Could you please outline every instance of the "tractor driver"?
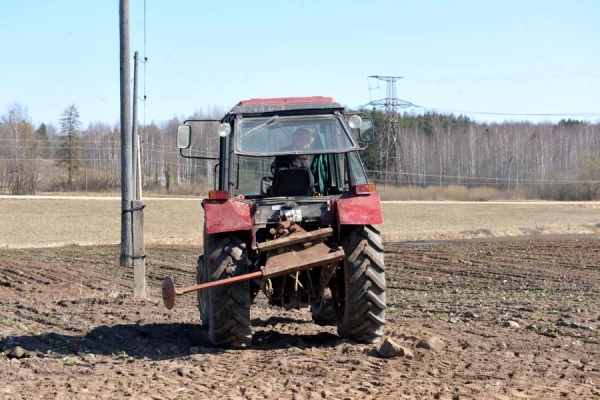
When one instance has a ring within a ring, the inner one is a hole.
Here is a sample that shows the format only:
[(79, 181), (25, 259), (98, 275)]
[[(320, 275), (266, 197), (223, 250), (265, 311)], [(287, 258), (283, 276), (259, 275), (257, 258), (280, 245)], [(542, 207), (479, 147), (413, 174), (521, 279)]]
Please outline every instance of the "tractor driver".
[[(282, 155), (276, 156), (273, 165), (273, 172), (275, 175), (277, 171), (282, 168), (286, 168), (299, 167), (308, 169), (310, 176), (311, 185), (314, 185), (314, 177), (310, 169), (310, 160), (309, 155), (303, 154), (289, 154), (287, 155)], [(313, 141), (312, 133), (306, 128), (298, 128), (292, 135), (292, 144), (288, 146), (281, 148), (280, 151), (300, 151), (307, 150), (310, 148)]]

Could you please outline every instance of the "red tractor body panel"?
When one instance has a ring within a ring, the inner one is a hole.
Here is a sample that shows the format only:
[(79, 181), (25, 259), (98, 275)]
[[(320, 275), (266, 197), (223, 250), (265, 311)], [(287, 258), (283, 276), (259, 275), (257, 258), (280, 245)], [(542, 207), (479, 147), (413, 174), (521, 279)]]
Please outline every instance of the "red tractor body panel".
[(361, 195), (345, 197), (342, 197), (336, 201), (338, 218), (339, 225), (378, 225), (383, 224), (383, 218), (379, 194), (374, 193), (369, 195)]
[(221, 200), (209, 200), (207, 199), (203, 201), (203, 206), (205, 213), (206, 232), (210, 234), (235, 231), (252, 230), (251, 206), (249, 204), (231, 199), (225, 201)]

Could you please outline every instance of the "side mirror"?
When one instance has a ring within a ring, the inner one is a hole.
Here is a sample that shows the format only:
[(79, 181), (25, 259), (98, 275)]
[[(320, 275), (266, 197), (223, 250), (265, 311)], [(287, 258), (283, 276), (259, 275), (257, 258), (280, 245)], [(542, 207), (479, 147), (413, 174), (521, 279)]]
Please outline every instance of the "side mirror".
[(361, 142), (369, 142), (373, 141), (374, 137), (374, 129), (373, 120), (368, 118), (363, 118), (359, 130), (359, 138)]
[(190, 147), (191, 143), (191, 126), (189, 125), (178, 125), (177, 130), (177, 136), (176, 140), (177, 146), (180, 149), (186, 149)]

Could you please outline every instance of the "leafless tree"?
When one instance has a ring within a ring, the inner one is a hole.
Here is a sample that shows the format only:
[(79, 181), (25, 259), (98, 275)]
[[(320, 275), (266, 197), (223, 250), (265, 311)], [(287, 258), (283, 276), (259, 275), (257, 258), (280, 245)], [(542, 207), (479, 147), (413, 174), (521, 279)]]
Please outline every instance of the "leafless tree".
[(0, 118), (0, 157), (1, 161), (0, 168), (0, 186), (5, 188), (12, 194), (34, 194), (39, 182), (39, 174), (41, 166), (41, 152), (43, 140), (35, 133), (24, 106), (15, 103), (9, 107), (6, 114)]

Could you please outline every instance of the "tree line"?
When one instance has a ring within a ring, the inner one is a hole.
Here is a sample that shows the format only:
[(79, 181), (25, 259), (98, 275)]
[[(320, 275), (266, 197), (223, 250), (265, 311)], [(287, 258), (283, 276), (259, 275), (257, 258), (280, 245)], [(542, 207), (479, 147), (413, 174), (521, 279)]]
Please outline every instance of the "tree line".
[(564, 200), (591, 200), (598, 196), (600, 189), (600, 124), (568, 119), (557, 123), (545, 122), (538, 123), (522, 122), (482, 123), (473, 121), (467, 117), (434, 113), (419, 115), (405, 113), (398, 116), (396, 129), (390, 129), (385, 114), (377, 110), (367, 110), (366, 114), (374, 119), (377, 133), (376, 138), (363, 153), (363, 161), (370, 177), (380, 185), (393, 186), (412, 185), (422, 187), (433, 185), (461, 185), (469, 187), (486, 186), (508, 191), (515, 190), (533, 198)]
[[(600, 196), (600, 124), (569, 119), (554, 123), (509, 122), (497, 123), (480, 123), (463, 116), (428, 113), (420, 115), (406, 113), (398, 115), (396, 129), (391, 131), (384, 112), (373, 110), (359, 110), (374, 119), (376, 138), (362, 153), (363, 163), (371, 180), (377, 183), (380, 190), (389, 187), (413, 186), (417, 187), (459, 185), (470, 187), (485, 186), (507, 191), (519, 191), (528, 197), (563, 200), (591, 200)], [(114, 191), (120, 187), (120, 134), (118, 126), (96, 121), (83, 129), (76, 105), (68, 105), (61, 115), (58, 126), (44, 123), (34, 127), (25, 107), (13, 103), (0, 118), (0, 194), (33, 194), (40, 191)], [(182, 158), (175, 146), (176, 126), (184, 121), (182, 117), (175, 117), (166, 121), (140, 125), (142, 183), (145, 190), (203, 193), (213, 182), (215, 161)], [(193, 154), (203, 156), (218, 156), (218, 140), (215, 123), (194, 123), (194, 139)], [(224, 111), (215, 108), (211, 110), (199, 110), (190, 119), (219, 119)]]
[[(25, 107), (19, 104), (12, 104), (0, 118), (0, 194), (33, 194), (40, 191), (113, 191), (120, 188), (121, 159), (119, 125), (100, 122), (90, 123), (86, 128), (82, 128), (76, 105), (69, 105), (60, 116), (59, 126), (42, 123), (35, 129)], [(141, 164), (144, 189), (169, 192), (197, 187), (199, 192), (212, 183), (215, 161), (187, 159), (180, 157), (175, 144), (175, 134), (177, 125), (183, 122), (183, 118), (175, 117), (170, 120), (158, 123), (153, 122), (139, 127), (141, 142)], [(218, 156), (218, 138), (215, 127), (201, 125), (195, 140), (198, 155)], [(218, 118), (223, 114), (219, 109), (199, 111), (190, 117), (196, 119)]]

